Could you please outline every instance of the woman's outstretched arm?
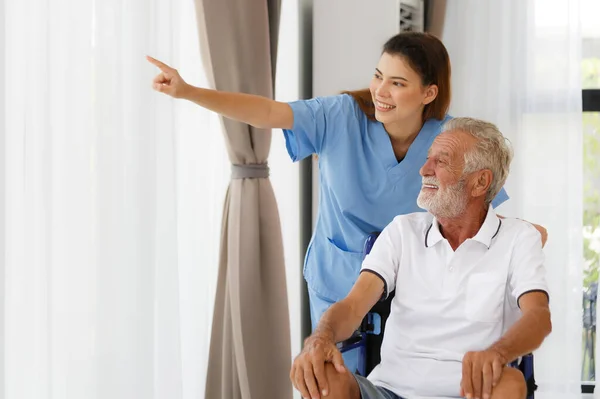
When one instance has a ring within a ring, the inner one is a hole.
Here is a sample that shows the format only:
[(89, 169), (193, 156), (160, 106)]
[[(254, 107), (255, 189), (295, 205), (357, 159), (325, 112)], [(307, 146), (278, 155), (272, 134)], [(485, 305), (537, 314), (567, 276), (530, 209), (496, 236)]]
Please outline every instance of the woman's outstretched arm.
[(164, 93), (174, 98), (179, 98), (191, 101), (200, 106), (234, 120), (240, 121), (259, 128), (273, 128), (292, 129), (294, 119), (292, 109), (287, 103), (275, 101), (265, 97), (241, 93), (223, 92), (214, 90), (195, 87), (185, 82), (177, 70), (147, 55), (147, 60), (160, 69), (160, 73), (155, 78), (153, 82), (153, 89), (159, 92)]

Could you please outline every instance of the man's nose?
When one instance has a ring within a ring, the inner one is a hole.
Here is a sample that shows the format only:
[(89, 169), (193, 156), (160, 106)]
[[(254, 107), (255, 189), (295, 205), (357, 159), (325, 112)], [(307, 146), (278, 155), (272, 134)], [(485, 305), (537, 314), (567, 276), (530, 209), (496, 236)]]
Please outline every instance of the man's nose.
[(423, 176), (432, 176), (433, 174), (433, 162), (431, 159), (427, 159), (423, 166), (420, 169), (420, 175)]

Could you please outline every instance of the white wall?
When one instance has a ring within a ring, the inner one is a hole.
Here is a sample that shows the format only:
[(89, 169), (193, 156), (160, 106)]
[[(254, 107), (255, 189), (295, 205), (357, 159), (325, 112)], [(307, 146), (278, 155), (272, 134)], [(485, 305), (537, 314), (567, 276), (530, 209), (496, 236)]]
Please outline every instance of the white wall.
[(328, 0), (324, 1), (316, 0), (314, 4), (313, 35), (313, 96), (332, 95), (344, 90), (364, 88), (368, 86), (371, 77), (380, 55), (383, 44), (388, 39), (399, 31), (399, 4), (397, 0)]

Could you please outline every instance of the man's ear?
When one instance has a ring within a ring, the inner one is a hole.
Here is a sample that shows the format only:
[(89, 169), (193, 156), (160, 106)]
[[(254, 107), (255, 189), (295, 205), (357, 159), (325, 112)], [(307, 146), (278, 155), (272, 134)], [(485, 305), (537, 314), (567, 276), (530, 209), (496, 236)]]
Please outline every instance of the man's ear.
[(492, 182), (493, 176), (492, 172), (488, 169), (483, 169), (483, 170), (476, 172), (473, 178), (473, 184), (472, 188), (471, 193), (473, 197), (485, 196)]
[(438, 94), (438, 86), (436, 85), (429, 85), (426, 90), (425, 93), (425, 97), (423, 101), (424, 106), (425, 105), (429, 104), (434, 101)]

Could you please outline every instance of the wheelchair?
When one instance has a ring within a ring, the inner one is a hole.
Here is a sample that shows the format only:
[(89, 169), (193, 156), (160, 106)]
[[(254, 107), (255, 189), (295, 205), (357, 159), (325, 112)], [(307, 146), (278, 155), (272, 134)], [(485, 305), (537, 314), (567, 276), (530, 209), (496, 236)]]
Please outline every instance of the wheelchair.
[[(358, 350), (359, 354), (358, 369), (354, 371), (360, 375), (365, 377), (381, 362), (380, 352), (385, 330), (385, 324), (390, 313), (391, 303), (395, 292), (391, 292), (386, 300), (377, 303), (364, 318), (358, 330), (348, 339), (338, 344), (338, 347), (342, 353), (352, 350)], [(537, 388), (534, 377), (534, 361), (533, 354), (530, 353), (511, 363), (510, 367), (519, 369), (524, 375), (527, 387), (527, 399), (534, 399), (534, 393)], [(365, 242), (363, 250), (363, 258), (370, 252), (379, 234), (380, 233), (373, 233), (368, 236)]]

